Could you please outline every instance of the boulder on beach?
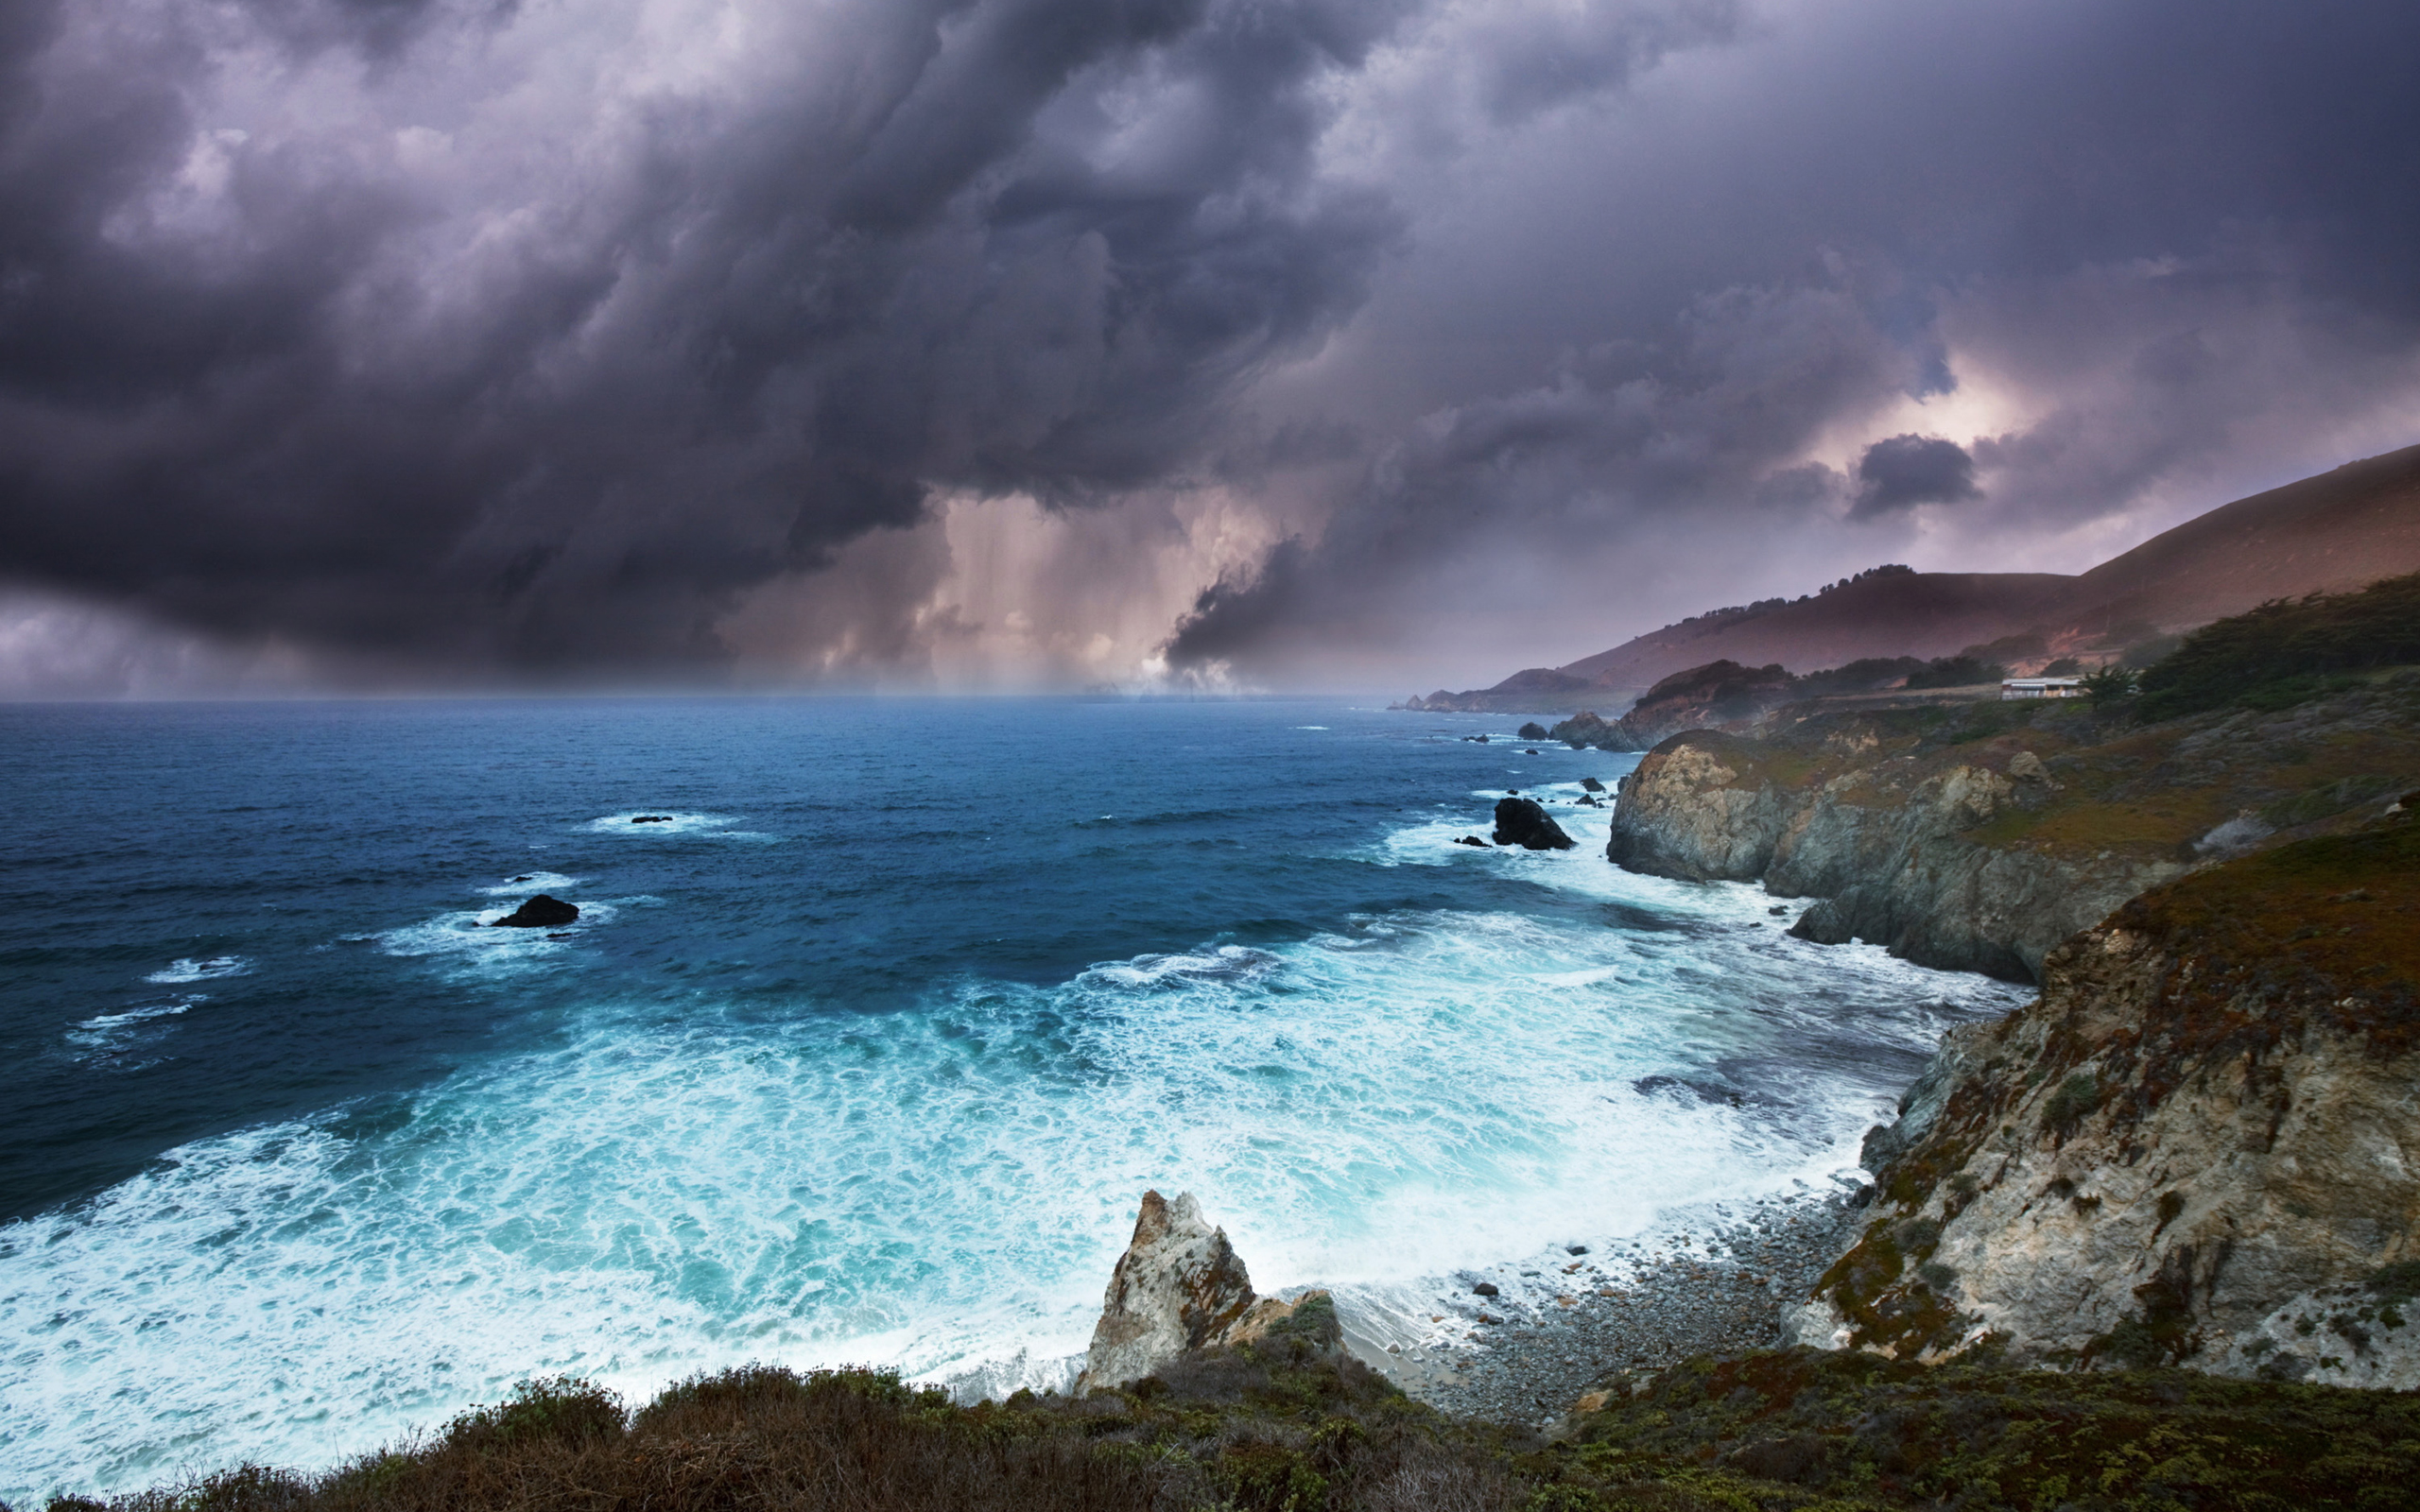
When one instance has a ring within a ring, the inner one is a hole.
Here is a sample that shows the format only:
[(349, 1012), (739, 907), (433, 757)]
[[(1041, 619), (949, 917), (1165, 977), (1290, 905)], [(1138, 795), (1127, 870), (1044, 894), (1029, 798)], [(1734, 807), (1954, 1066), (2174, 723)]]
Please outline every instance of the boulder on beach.
[(1495, 843), (1500, 846), (1518, 845), (1527, 850), (1535, 850), (1574, 849), (1575, 843), (1534, 799), (1509, 796), (1498, 801), (1495, 811)]
[(576, 905), (541, 894), (522, 903), (513, 913), (492, 922), (492, 927), (554, 927), (571, 923), (579, 919), (580, 909)]

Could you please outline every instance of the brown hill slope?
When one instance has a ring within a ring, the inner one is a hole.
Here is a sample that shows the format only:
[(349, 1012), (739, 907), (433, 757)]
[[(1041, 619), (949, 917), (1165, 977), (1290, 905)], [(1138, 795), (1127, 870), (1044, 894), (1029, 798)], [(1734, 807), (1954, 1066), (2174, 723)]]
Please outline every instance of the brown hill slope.
[(2077, 579), (2065, 617), (2085, 629), (2101, 629), (2130, 621), (2149, 622), (2172, 631), (2237, 613), (2269, 599), (2355, 589), (2377, 579), (2420, 569), (2420, 445), (2363, 460), (2215, 508), (2092, 569)]
[(2042, 574), (1876, 574), (1799, 601), (1720, 611), (1657, 630), (1556, 669), (1530, 668), (1488, 690), (1428, 698), (1426, 707), (1551, 712), (1622, 706), (1672, 673), (1725, 659), (1752, 666), (1776, 662), (1800, 674), (1866, 657), (1937, 657), (2015, 635), (2037, 634), (2057, 652), (2080, 648), (2111, 632), (2183, 629), (2246, 610), (2269, 599), (2348, 589), (2420, 568), (2420, 445), (2363, 460), (2215, 508), (2077, 577)]

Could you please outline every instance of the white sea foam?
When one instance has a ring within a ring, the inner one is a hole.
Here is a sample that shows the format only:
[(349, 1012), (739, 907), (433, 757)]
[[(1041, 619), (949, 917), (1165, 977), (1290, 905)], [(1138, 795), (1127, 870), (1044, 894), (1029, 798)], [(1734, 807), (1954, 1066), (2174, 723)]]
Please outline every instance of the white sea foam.
[[(735, 832), (731, 829), (738, 820), (727, 816), (660, 809), (633, 809), (597, 818), (581, 827), (590, 833), (626, 834), (634, 836), (703, 835), (739, 837), (747, 832)], [(645, 816), (649, 822), (635, 822)]]
[[(540, 968), (571, 948), (582, 933), (609, 925), (618, 910), (614, 902), (567, 898), (579, 908), (579, 919), (569, 924), (548, 928), (492, 926), (513, 912), (518, 903), (448, 912), (432, 919), (370, 936), (388, 955), (443, 958), (474, 973), (490, 974)], [(480, 889), (514, 898), (527, 888)]]
[(576, 888), (582, 880), (553, 871), (540, 871), (520, 875), (496, 885), (476, 889), (482, 896), (523, 898), (542, 893), (550, 895)]
[[(1105, 963), (1055, 985), (971, 982), (910, 1013), (801, 1013), (786, 1025), (727, 1020), (703, 999), (675, 1011), (595, 1005), (575, 1042), (464, 1071), (423, 1096), (404, 1127), (347, 1137), (341, 1121), (311, 1120), (193, 1143), (84, 1207), (0, 1228), (0, 1496), (18, 1505), (57, 1489), (133, 1486), (199, 1462), (324, 1465), (543, 1372), (579, 1371), (639, 1396), (690, 1371), (760, 1358), (802, 1366), (866, 1360), (980, 1392), (1064, 1383), (1144, 1187), (1194, 1190), (1269, 1290), (1317, 1281), (1408, 1319), (1440, 1297), (1440, 1280), (1573, 1239), (1645, 1233), (1676, 1207), (1754, 1200), (1854, 1162), (1856, 1141), (1940, 1028), (2014, 997), (1996, 984), (1923, 972), (1866, 948), (1824, 951), (1759, 927), (1761, 894), (1628, 877), (1593, 856), (1491, 852), (1476, 859), (1666, 912), (1673, 928), (1613, 930), (1591, 919), (1408, 910), (1371, 915), (1295, 944), (1219, 945)], [(545, 932), (490, 930), (460, 913), (384, 937), (391, 951), (544, 953)]]
[(182, 985), (246, 973), (251, 970), (251, 963), (244, 957), (232, 955), (202, 959), (180, 958), (167, 967), (143, 978), (148, 983), (164, 985)]
[(208, 1000), (204, 994), (190, 994), (171, 1002), (139, 1006), (114, 1013), (98, 1015), (77, 1023), (62, 1036), (75, 1059), (88, 1064), (102, 1064), (119, 1071), (134, 1070), (152, 1062), (146, 1060), (130, 1062), (126, 1057), (148, 1047), (173, 1026), (161, 1022), (183, 1015), (193, 1006)]

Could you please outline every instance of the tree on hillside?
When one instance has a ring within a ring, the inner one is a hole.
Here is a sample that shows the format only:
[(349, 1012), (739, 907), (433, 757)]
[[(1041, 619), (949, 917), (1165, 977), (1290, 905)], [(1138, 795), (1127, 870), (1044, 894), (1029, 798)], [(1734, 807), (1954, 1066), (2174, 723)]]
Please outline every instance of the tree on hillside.
[(2143, 713), (2156, 719), (2253, 699), (2275, 706), (2321, 692), (2325, 676), (2420, 661), (2420, 573), (2375, 582), (2359, 593), (2269, 601), (2247, 612), (2215, 622), (2188, 635), (2177, 650), (2144, 672), (2141, 683)]
[(2138, 675), (2134, 670), (2112, 662), (2083, 676), (2080, 682), (2086, 697), (2097, 710), (2135, 697), (2138, 690)]

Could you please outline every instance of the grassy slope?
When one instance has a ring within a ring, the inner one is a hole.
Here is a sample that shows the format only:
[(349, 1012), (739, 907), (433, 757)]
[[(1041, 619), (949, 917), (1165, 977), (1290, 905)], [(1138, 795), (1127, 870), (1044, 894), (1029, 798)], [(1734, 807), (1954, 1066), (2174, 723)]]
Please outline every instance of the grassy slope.
[[(2193, 843), (2222, 822), (2247, 813), (2287, 839), (2357, 821), (2388, 797), (2420, 783), (2420, 670), (2395, 669), (2351, 679), (2279, 710), (2225, 708), (2152, 724), (2137, 723), (2128, 712), (2096, 713), (2077, 701), (1983, 702), (1900, 709), (1829, 711), (1818, 706), (1786, 710), (1762, 738), (1693, 731), (1684, 738), (1710, 747), (1752, 786), (1768, 780), (1786, 790), (1805, 790), (1900, 757), (1891, 770), (1902, 788), (1962, 764), (2002, 769), (2020, 749), (2044, 759), (2054, 786), (2023, 786), (2019, 804), (1963, 834), (1973, 844), (2085, 856), (2105, 852), (2140, 859), (2190, 859)], [(1847, 803), (1894, 803), (1897, 794), (1871, 785), (1851, 785), (1835, 796)]]

